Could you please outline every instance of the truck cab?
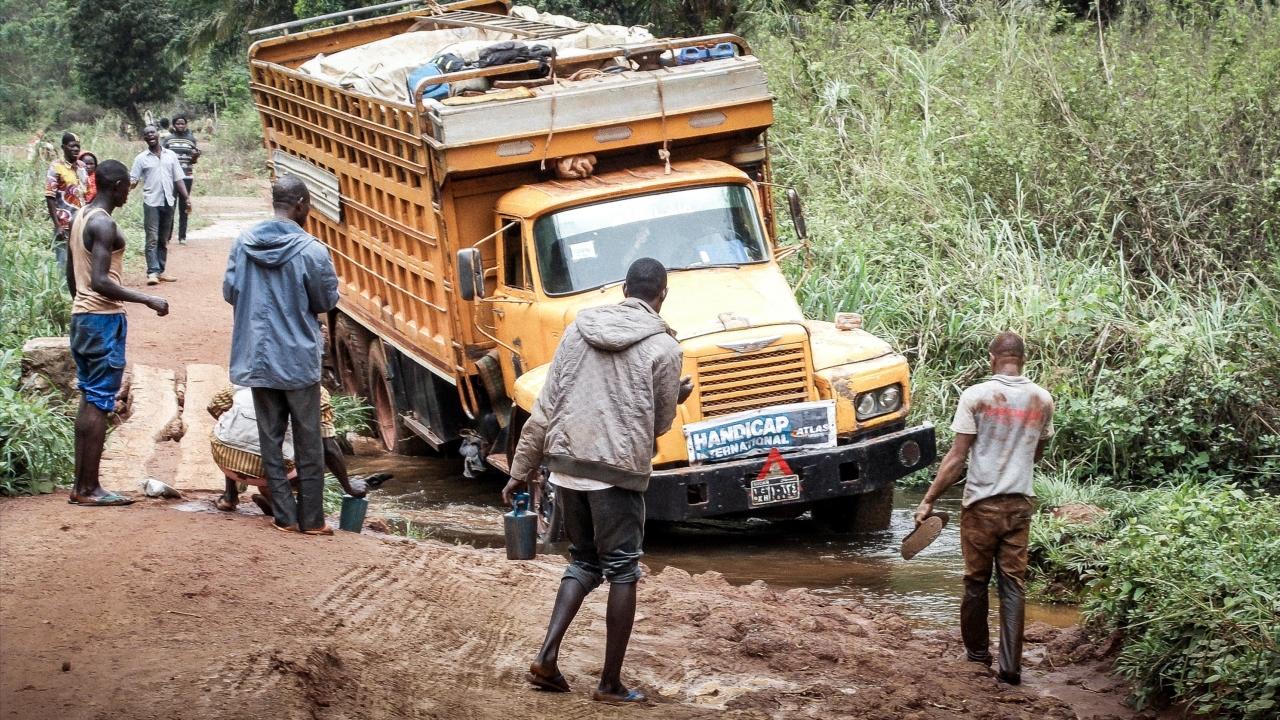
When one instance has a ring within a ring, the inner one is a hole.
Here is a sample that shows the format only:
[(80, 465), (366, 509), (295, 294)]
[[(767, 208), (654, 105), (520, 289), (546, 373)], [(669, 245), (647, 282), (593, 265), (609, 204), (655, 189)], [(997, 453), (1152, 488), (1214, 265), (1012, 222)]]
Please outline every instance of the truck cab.
[[(935, 452), (932, 427), (904, 428), (910, 405), (909, 367), (904, 357), (863, 329), (805, 318), (777, 262), (778, 249), (762, 207), (762, 188), (740, 169), (720, 161), (698, 160), (626, 169), (588, 178), (531, 184), (506, 193), (496, 203), (495, 263), (472, 293), (484, 323), (498, 345), (504, 388), (518, 409), (513, 444), (521, 421), (533, 408), (562, 333), (582, 308), (622, 301), (622, 283), (630, 263), (643, 256), (659, 260), (669, 269), (668, 296), (661, 314), (675, 332), (684, 353), (683, 374), (694, 379), (694, 394), (680, 406), (674, 427), (658, 439), (648, 503), (652, 519), (675, 520), (787, 508), (794, 514), (810, 508), (831, 525), (869, 529), (883, 526), (893, 480), (930, 463)], [(756, 456), (721, 463), (692, 461), (683, 427), (700, 421), (822, 399), (834, 404), (836, 450), (782, 455), (800, 482), (781, 491), (751, 493), (751, 485), (767, 458)]]

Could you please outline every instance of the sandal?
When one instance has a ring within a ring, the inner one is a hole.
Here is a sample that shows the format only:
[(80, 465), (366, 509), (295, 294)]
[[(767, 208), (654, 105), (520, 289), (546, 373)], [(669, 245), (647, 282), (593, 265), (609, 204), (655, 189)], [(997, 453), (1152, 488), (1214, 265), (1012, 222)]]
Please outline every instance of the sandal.
[(68, 498), (68, 504), (90, 507), (126, 506), (135, 503), (133, 499), (114, 493), (109, 493), (103, 496), (82, 498), (73, 494)]
[(334, 536), (334, 529), (326, 523), (326, 524), (319, 527), (305, 530), (301, 532), (306, 535), (319, 536)]
[(635, 689), (629, 690), (623, 695), (619, 695), (603, 693), (597, 689), (592, 692), (591, 699), (595, 701), (611, 704), (648, 703), (648, 698), (644, 693)]
[(571, 691), (570, 687), (562, 673), (557, 672), (554, 676), (547, 676), (541, 673), (538, 665), (534, 664), (529, 667), (529, 672), (525, 674), (525, 679), (531, 684), (541, 690), (552, 692), (556, 692), (567, 693)]

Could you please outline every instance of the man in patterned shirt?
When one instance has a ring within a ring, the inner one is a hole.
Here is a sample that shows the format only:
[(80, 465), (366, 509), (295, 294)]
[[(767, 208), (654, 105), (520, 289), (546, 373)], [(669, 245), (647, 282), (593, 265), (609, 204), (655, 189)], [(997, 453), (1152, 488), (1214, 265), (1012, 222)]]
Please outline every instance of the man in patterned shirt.
[(85, 167), (78, 158), (81, 150), (80, 140), (75, 134), (68, 131), (62, 135), (62, 158), (52, 162), (46, 174), (45, 195), (49, 215), (54, 227), (54, 251), (59, 267), (65, 270), (67, 259), (67, 243), (74, 214), (86, 203), (86, 192), (88, 185), (88, 177)]

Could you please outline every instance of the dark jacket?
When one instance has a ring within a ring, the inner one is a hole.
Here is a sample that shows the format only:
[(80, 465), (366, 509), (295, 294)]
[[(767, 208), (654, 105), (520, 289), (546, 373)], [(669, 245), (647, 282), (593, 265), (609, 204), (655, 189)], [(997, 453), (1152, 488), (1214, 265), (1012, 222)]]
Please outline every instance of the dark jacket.
[(540, 467), (641, 492), (647, 489), (656, 438), (669, 430), (675, 417), (683, 358), (681, 350), (665, 322), (643, 301), (631, 297), (619, 304), (584, 309), (564, 333), (535, 406), (524, 427), (511, 468), (512, 477), (534, 482)]
[(273, 219), (258, 223), (239, 236), (231, 249), (223, 285), (223, 298), (235, 307), (229, 379), (237, 385), (288, 390), (304, 388), (320, 382), (322, 341), (317, 316), (334, 308), (338, 300), (338, 280), (327, 248), (291, 220)]

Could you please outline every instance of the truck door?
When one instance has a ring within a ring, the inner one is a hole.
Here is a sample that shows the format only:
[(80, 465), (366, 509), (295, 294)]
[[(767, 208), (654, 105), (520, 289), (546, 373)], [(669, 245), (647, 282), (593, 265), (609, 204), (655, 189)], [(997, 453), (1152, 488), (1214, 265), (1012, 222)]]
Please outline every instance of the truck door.
[(538, 324), (532, 313), (534, 297), (532, 276), (523, 238), (522, 222), (514, 218), (499, 216), (497, 224), (499, 228), (505, 228), (498, 237), (498, 288), (491, 298), (495, 335), (501, 342), (499, 349), (501, 365), (508, 386), (525, 371), (533, 367), (525, 356), (525, 346), (530, 343), (537, 344)]

